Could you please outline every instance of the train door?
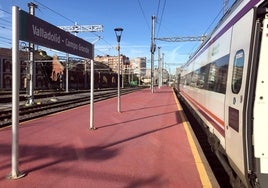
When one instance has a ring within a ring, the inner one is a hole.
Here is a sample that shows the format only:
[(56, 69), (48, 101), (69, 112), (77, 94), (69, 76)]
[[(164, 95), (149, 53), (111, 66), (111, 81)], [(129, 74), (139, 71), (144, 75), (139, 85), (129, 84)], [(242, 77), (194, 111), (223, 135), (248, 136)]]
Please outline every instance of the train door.
[(227, 85), (226, 93), (225, 110), (225, 128), (226, 150), (229, 160), (231, 164), (236, 171), (239, 175), (245, 174), (244, 161), (245, 163), (244, 147), (243, 136), (243, 132), (245, 124), (243, 121), (243, 113), (244, 115), (243, 107), (245, 102), (246, 77), (249, 59), (250, 47), (250, 42), (252, 33), (253, 15), (255, 11), (251, 10), (236, 23), (232, 28), (232, 35), (230, 51), (230, 56)]
[(260, 49), (257, 74), (256, 79), (256, 89), (254, 101), (253, 116), (253, 136), (254, 156), (256, 159), (255, 170), (258, 176), (258, 180), (260, 187), (267, 187), (268, 183), (268, 146), (267, 148), (268, 136), (267, 116), (268, 102), (267, 104), (268, 89), (267, 91), (268, 85), (267, 66), (268, 56), (267, 52), (268, 46), (268, 13), (267, 8), (263, 8), (265, 14), (263, 20), (261, 19), (263, 24), (261, 28), (261, 32)]

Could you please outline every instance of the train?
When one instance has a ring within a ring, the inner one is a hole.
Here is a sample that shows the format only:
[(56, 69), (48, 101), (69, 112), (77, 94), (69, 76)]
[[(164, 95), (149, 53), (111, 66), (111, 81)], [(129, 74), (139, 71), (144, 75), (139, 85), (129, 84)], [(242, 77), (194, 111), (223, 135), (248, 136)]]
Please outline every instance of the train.
[(268, 28), (268, 0), (236, 0), (230, 8), (223, 16), (215, 28), (206, 38), (185, 64), (181, 66), (178, 74), (176, 87), (179, 97), (189, 108), (207, 134), (211, 148), (216, 154), (230, 178), (230, 182), (233, 187), (268, 187), (268, 125), (266, 121), (268, 117)]

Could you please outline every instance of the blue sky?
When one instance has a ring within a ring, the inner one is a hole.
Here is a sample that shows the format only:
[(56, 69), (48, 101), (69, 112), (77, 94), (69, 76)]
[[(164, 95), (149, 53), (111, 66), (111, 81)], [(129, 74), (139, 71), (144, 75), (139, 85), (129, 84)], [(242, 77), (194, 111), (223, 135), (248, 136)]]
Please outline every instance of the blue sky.
[[(47, 0), (0, 0), (0, 47), (11, 47), (11, 7), (15, 5), (28, 12), (28, 3), (32, 2), (38, 5), (35, 14), (38, 17), (56, 26), (70, 26), (76, 23), (80, 25), (91, 25), (99, 24), (104, 26), (104, 32), (88, 33), (78, 33), (77, 36), (84, 39), (89, 42), (93, 42), (100, 36), (102, 39), (95, 43), (95, 55), (117, 55), (115, 48), (117, 44), (114, 29), (116, 27), (121, 27), (124, 29), (121, 40), (121, 53), (127, 56), (131, 59), (137, 57), (146, 57), (149, 63), (150, 61), (151, 26), (153, 14), (157, 17), (156, 21), (155, 30), (156, 37), (197, 36), (209, 33), (223, 14), (223, 0), (193, 0), (189, 1), (181, 0), (77, 0), (73, 1)], [(175, 68), (186, 62), (190, 54), (199, 46), (200, 42), (164, 42), (156, 40), (156, 45), (161, 47), (161, 53), (164, 53), (164, 57), (167, 69), (169, 69), (174, 73)], [(230, 7), (234, 0), (229, 0), (228, 8)], [(155, 59), (157, 59), (158, 52), (156, 50)], [(150, 68), (150, 63), (146, 66)]]

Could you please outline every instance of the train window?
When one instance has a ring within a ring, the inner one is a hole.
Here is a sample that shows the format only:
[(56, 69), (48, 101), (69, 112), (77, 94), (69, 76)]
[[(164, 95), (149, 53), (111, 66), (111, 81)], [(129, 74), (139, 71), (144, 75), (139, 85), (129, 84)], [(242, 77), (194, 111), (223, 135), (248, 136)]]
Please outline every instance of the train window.
[(200, 71), (198, 70), (200, 69), (193, 71), (192, 73), (190, 86), (195, 87), (197, 87), (198, 76)]
[(211, 63), (209, 63), (190, 73), (181, 78), (181, 84), (187, 85), (201, 89), (203, 89), (220, 93), (225, 93), (226, 91), (226, 86), (228, 70), (229, 55), (226, 55), (216, 60)]
[(244, 64), (244, 51), (242, 50), (238, 50), (236, 54), (234, 60), (233, 68), (232, 79), (232, 92), (236, 94), (238, 94), (241, 88), (243, 72)]
[(207, 79), (208, 81), (208, 76), (209, 68), (210, 64), (206, 65), (200, 68), (199, 71), (198, 79), (197, 83), (197, 87), (201, 89), (206, 89)]
[[(220, 93), (225, 93), (226, 91), (226, 87), (227, 77), (228, 69), (229, 55), (226, 55), (213, 62), (211, 66), (211, 76), (213, 77), (214, 74), (213, 82), (214, 80), (214, 86), (213, 91)], [(209, 79), (212, 80), (212, 78)]]
[(189, 72), (186, 76), (186, 85), (190, 85), (191, 81), (192, 74), (190, 73)]
[(226, 89), (227, 75), (228, 69), (229, 55), (226, 55), (203, 67), (203, 72), (205, 76), (204, 79), (205, 83), (204, 88), (205, 89), (216, 92), (221, 93), (225, 93)]

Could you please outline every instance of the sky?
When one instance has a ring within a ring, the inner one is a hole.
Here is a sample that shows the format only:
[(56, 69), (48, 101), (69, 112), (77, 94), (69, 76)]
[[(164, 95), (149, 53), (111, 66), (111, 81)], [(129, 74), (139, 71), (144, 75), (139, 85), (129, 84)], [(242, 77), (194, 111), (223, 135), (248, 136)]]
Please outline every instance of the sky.
[[(0, 47), (11, 48), (11, 14), (12, 6), (17, 6), (28, 13), (28, 3), (32, 2), (37, 5), (34, 15), (56, 26), (72, 26), (76, 23), (79, 25), (103, 25), (104, 29), (103, 32), (80, 32), (76, 36), (94, 44), (95, 48), (95, 55), (117, 55), (116, 47), (117, 43), (114, 28), (119, 27), (123, 28), (120, 45), (120, 52), (131, 59), (138, 57), (146, 57), (148, 62), (147, 67), (150, 68), (151, 51), (150, 53), (152, 24), (152, 16), (156, 16), (155, 29), (155, 38), (168, 37), (194, 37), (209, 34), (223, 15), (223, 4), (224, 0), (193, 0), (189, 1), (181, 0), (73, 0), (64, 1), (58, 0), (0, 0)], [(201, 42), (167, 42), (155, 40), (156, 48), (160, 47), (160, 54), (164, 54), (164, 61), (166, 69), (172, 73), (175, 73), (175, 68), (180, 66), (186, 62), (191, 54), (197, 49)], [(49, 53), (57, 53), (57, 55), (64, 55), (65, 53), (56, 52), (50, 49), (43, 48)], [(154, 59), (158, 60), (158, 50), (155, 51)], [(227, 8), (231, 6), (234, 0), (229, 0)], [(159, 62), (155, 61), (154, 65), (157, 66)]]

